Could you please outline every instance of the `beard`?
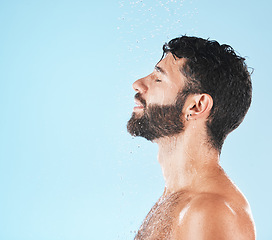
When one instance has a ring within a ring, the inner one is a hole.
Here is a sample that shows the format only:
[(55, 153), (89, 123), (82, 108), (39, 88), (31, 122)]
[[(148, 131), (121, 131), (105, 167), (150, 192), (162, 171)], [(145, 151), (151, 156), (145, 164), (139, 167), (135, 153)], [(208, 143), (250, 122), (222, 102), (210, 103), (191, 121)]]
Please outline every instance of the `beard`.
[(142, 103), (144, 107), (144, 111), (143, 115), (138, 118), (134, 111), (131, 118), (127, 124), (127, 129), (129, 133), (133, 136), (140, 136), (145, 138), (151, 141), (163, 137), (170, 137), (182, 132), (184, 129), (184, 122), (181, 116), (183, 107), (186, 99), (188, 95), (184, 92), (179, 93), (174, 105), (162, 105), (162, 106), (154, 104), (147, 107), (145, 101), (138, 92), (135, 96), (135, 99), (137, 99)]

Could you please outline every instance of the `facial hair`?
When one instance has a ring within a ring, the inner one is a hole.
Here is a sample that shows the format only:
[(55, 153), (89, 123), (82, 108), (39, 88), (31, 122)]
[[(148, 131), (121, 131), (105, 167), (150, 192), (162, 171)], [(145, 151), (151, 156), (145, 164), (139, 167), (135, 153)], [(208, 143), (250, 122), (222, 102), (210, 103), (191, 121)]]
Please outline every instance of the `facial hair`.
[(182, 132), (184, 129), (184, 124), (181, 113), (187, 96), (184, 91), (178, 94), (175, 104), (171, 105), (163, 105), (161, 106), (156, 104), (147, 106), (145, 101), (138, 92), (135, 96), (135, 99), (139, 100), (143, 104), (144, 108), (144, 112), (142, 116), (138, 117), (134, 112), (131, 118), (127, 124), (127, 129), (129, 133), (133, 136), (140, 136), (145, 138), (151, 141), (163, 137), (170, 137)]

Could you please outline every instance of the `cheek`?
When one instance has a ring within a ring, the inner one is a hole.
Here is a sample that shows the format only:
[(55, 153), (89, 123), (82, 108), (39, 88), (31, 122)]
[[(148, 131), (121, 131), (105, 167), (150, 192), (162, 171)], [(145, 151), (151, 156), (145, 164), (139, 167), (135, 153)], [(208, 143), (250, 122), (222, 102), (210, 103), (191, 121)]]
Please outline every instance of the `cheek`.
[(149, 101), (151, 104), (166, 105), (170, 105), (175, 103), (176, 98), (178, 91), (173, 87), (165, 86), (161, 86), (163, 85), (162, 83), (160, 87), (154, 87), (152, 93), (150, 94)]

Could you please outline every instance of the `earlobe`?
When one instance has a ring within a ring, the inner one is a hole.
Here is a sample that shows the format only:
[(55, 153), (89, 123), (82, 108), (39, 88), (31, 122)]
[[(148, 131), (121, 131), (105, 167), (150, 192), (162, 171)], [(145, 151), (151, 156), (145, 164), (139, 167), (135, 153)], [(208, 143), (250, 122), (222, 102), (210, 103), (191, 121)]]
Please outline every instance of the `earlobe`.
[(198, 95), (194, 95), (192, 100), (193, 100), (191, 107), (190, 106), (186, 115), (186, 120), (190, 118), (188, 116), (195, 119), (198, 118), (205, 117), (205, 118), (209, 116), (210, 112), (211, 109), (213, 105), (213, 101), (212, 97), (208, 94), (196, 94)]
[(189, 117), (193, 116), (191, 115), (193, 114), (190, 114), (186, 116), (186, 120), (189, 121)]

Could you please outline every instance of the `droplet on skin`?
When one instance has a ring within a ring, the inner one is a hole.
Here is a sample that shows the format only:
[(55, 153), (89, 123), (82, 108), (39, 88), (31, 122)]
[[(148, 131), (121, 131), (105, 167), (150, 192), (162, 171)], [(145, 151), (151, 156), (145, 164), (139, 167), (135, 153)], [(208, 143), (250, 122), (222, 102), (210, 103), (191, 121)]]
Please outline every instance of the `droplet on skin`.
[(233, 215), (236, 215), (235, 211), (233, 210), (227, 202), (225, 202), (225, 204), (231, 211)]

